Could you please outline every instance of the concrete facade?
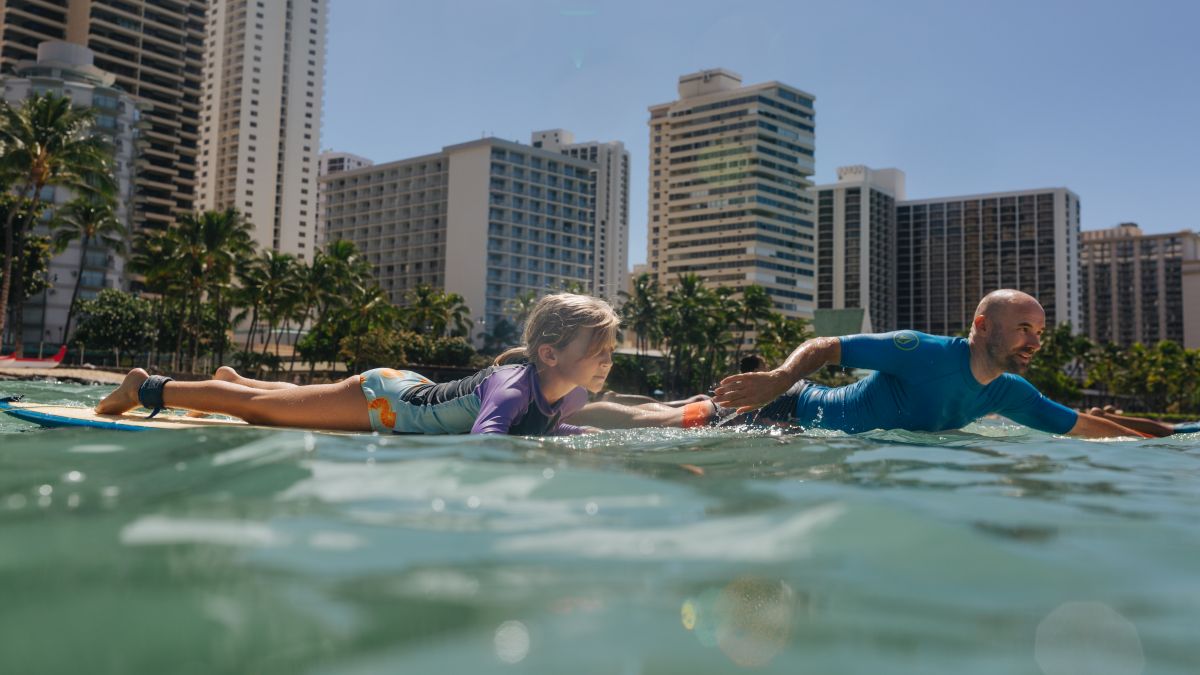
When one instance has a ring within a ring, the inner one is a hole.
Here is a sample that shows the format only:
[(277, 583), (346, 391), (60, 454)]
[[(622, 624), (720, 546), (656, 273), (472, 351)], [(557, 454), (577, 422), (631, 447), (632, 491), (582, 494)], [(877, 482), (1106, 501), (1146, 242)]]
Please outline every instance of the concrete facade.
[(324, 210), (324, 189), (325, 183), (322, 179), (331, 174), (371, 166), (375, 163), (370, 159), (349, 153), (327, 150), (323, 150), (318, 157), (317, 212), (317, 227), (320, 239), (318, 246), (323, 246), (328, 240), (328, 224)]
[(905, 174), (897, 169), (874, 170), (862, 165), (837, 168), (838, 183), (813, 188), (817, 198), (817, 309), (863, 308), (864, 312), (863, 325), (865, 331), (885, 332), (899, 328), (896, 321), (896, 203), (905, 199)]
[(259, 246), (309, 259), (323, 240), (317, 216), (320, 137), (328, 0), (292, 0), (283, 3), (266, 0), (213, 0), (207, 23), (207, 58), (204, 74), (204, 101), (199, 202), (204, 210), (238, 209), (253, 227), (253, 236)]
[(1037, 297), (1046, 311), (1048, 327), (1068, 321), (1077, 331), (1082, 322), (1079, 270), (1080, 201), (1077, 195), (1064, 187), (904, 201), (897, 202), (897, 326), (943, 335), (953, 334), (968, 328), (979, 300), (988, 292), (1000, 288), (1016, 288)]
[(814, 96), (776, 81), (742, 87), (740, 75), (716, 68), (679, 77), (677, 101), (649, 107), (650, 155), (647, 265), (665, 289), (674, 284), (681, 274), (696, 273), (710, 285), (740, 289), (753, 283), (765, 287), (777, 311), (793, 317), (811, 317), (815, 302), (815, 209), (811, 193), (815, 143)]
[(90, 48), (95, 53), (94, 66), (115, 76), (115, 85), (141, 102), (144, 147), (138, 160), (133, 219), (135, 228), (166, 228), (178, 214), (193, 212), (196, 199), (196, 179), (200, 118), (201, 70), (204, 59), (205, 32), (203, 27), (208, 0), (180, 0), (168, 3), (143, 0), (6, 0), (0, 6), (0, 67), (10, 71), (19, 61), (35, 59), (37, 46), (43, 40), (63, 40)]
[(1115, 343), (1126, 347), (1136, 342), (1152, 345), (1161, 340), (1172, 340), (1190, 349), (1200, 347), (1200, 235), (1191, 231), (1146, 235), (1133, 223), (1124, 223), (1112, 228), (1082, 233), (1081, 274), (1084, 301), (1083, 326), (1090, 338), (1099, 343)]
[(423, 283), (463, 295), (475, 319), (474, 339), (508, 316), (507, 302), (526, 292), (544, 293), (574, 282), (588, 289), (593, 278), (594, 224), (592, 177), (593, 164), (560, 153), (491, 138), (446, 147), (438, 153), (331, 174), (323, 179), (330, 238), (353, 240), (372, 264), (377, 277), (395, 305), (404, 305), (406, 292)]
[(571, 131), (557, 129), (533, 133), (531, 143), (534, 147), (559, 151), (569, 156), (595, 163), (593, 176), (594, 190), (595, 231), (594, 270), (591, 288), (593, 294), (615, 304), (619, 302), (619, 292), (625, 288), (628, 267), (629, 225), (629, 182), (630, 154), (620, 141), (600, 142), (596, 141), (576, 143)]
[[(126, 243), (134, 225), (134, 185), (140, 112), (133, 98), (115, 86), (115, 76), (94, 67), (92, 50), (75, 44), (63, 42), (44, 42), (38, 47), (38, 60), (17, 62), (15, 76), (0, 78), (3, 100), (14, 105), (35, 94), (50, 92), (69, 98), (74, 106), (92, 108), (96, 116), (96, 129), (108, 139), (113, 150), (114, 176), (117, 186), (115, 214), (127, 231)], [(125, 288), (124, 259), (120, 250), (108, 250), (99, 242), (90, 242), (81, 273), (80, 263), (85, 254), (80, 241), (74, 241), (64, 252), (52, 257), (48, 271), (51, 287), (28, 301), (24, 308), (24, 340), (27, 349), (36, 350), (39, 344), (58, 345), (66, 340), (65, 325), (76, 281), (81, 279), (79, 299), (91, 299), (102, 288)], [(48, 187), (42, 197), (51, 204), (59, 206), (75, 196), (68, 188)], [(34, 234), (49, 235), (50, 229), (41, 223)]]

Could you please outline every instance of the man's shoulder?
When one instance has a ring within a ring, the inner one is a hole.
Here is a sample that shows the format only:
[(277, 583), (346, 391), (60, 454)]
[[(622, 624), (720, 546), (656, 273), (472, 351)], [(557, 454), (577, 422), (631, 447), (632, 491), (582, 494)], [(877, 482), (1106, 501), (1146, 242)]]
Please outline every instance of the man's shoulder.
[(919, 331), (903, 329), (877, 335), (884, 337), (888, 337), (896, 348), (901, 351), (911, 351), (937, 349), (951, 349), (966, 345), (966, 341), (961, 338), (949, 337), (931, 334)]

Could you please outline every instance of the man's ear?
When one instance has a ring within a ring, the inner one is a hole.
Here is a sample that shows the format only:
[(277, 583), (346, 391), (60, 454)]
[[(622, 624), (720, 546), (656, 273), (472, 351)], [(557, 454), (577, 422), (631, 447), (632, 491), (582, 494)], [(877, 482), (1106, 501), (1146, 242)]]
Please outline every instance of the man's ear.
[(973, 322), (973, 327), (977, 333), (986, 333), (988, 328), (986, 317), (982, 314), (974, 317)]
[(538, 347), (537, 352), (538, 359), (544, 364), (548, 366), (555, 366), (557, 363), (557, 351), (552, 345), (543, 344)]

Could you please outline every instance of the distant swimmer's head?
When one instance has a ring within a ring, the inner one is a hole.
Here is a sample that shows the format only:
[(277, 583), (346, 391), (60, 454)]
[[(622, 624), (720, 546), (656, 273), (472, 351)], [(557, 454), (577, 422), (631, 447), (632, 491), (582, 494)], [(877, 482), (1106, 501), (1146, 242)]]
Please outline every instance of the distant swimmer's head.
[(994, 366), (1004, 371), (1021, 374), (1029, 367), (1033, 356), (1041, 347), (1041, 336), (1045, 329), (1045, 311), (1037, 300), (1029, 294), (1014, 289), (1002, 289), (991, 292), (982, 299), (975, 312), (970, 331), (970, 340), (973, 345), (982, 344)]

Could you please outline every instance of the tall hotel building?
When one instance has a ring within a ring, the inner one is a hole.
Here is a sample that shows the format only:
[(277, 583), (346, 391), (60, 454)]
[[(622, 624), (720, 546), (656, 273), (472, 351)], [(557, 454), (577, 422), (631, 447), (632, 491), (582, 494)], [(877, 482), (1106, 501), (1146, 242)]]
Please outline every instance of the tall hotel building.
[(897, 169), (872, 170), (865, 166), (858, 165), (837, 168), (838, 183), (813, 188), (817, 198), (817, 309), (861, 308), (866, 310), (862, 329), (866, 332), (883, 332), (897, 329), (896, 302), (896, 204), (905, 198), (905, 174)]
[(592, 293), (613, 303), (619, 302), (619, 292), (626, 286), (629, 230), (629, 179), (630, 155), (621, 141), (575, 143), (571, 132), (562, 129), (534, 132), (532, 140), (533, 147), (559, 151), (571, 157), (586, 160), (594, 164), (594, 200), (595, 222)]
[(525, 292), (541, 293), (574, 281), (588, 288), (593, 278), (593, 163), (556, 152), (491, 138), (446, 147), (438, 153), (331, 174), (323, 179), (329, 238), (354, 240), (374, 268), (376, 276), (394, 304), (403, 305), (406, 292), (423, 283), (461, 294), (476, 320), (474, 335), (488, 332), (507, 314), (506, 303)]
[(85, 46), (95, 53), (94, 66), (115, 76), (116, 85), (143, 103), (140, 137), (143, 145), (138, 159), (133, 220), (135, 227), (164, 228), (172, 223), (176, 215), (195, 210), (197, 157), (200, 129), (201, 81), (204, 56), (206, 0), (5, 0), (0, 6), (0, 68), (9, 73), (20, 60), (34, 61), (40, 41), (65, 41)]
[(1078, 329), (1081, 325), (1079, 269), (1080, 203), (1078, 196), (1063, 187), (1046, 189), (906, 201), (897, 203), (897, 326), (946, 336), (968, 328), (981, 296), (998, 288), (1015, 288), (1035, 296), (1045, 309), (1048, 327), (1067, 322)]
[(200, 184), (201, 205), (205, 209), (237, 208), (251, 225), (258, 245), (309, 259), (324, 237), (317, 226), (317, 182), (328, 0), (214, 0), (208, 21), (208, 45), (204, 79), (204, 106)]
[(1124, 223), (1114, 228), (1082, 232), (1081, 277), (1083, 292), (1083, 328), (1093, 341), (1129, 346), (1136, 342), (1152, 345), (1162, 340), (1171, 340), (1189, 349), (1200, 348), (1200, 234), (1188, 231), (1163, 234), (1145, 235), (1134, 223)]
[(665, 288), (683, 274), (695, 273), (710, 284), (740, 289), (753, 283), (765, 287), (777, 310), (789, 316), (812, 317), (815, 292), (815, 230), (810, 178), (814, 172), (814, 96), (776, 81), (742, 87), (740, 75), (717, 68), (679, 77), (677, 101), (650, 107), (649, 242), (647, 260), (651, 272)]
[[(113, 175), (116, 187), (114, 216), (129, 231), (133, 222), (135, 161), (140, 113), (133, 98), (115, 86), (115, 76), (94, 67), (91, 49), (71, 43), (46, 41), (38, 46), (36, 62), (19, 62), (15, 75), (0, 78), (3, 100), (14, 106), (37, 93), (50, 92), (70, 98), (73, 105), (92, 108), (96, 127), (109, 143), (113, 154)], [(57, 345), (66, 341), (66, 320), (77, 282), (81, 301), (91, 299), (103, 288), (122, 288), (124, 279), (123, 246), (109, 246), (93, 238), (85, 251), (80, 240), (72, 241), (65, 251), (53, 256), (48, 267), (49, 288), (26, 301), (23, 309), (24, 343), (29, 347), (40, 344)], [(53, 209), (77, 196), (68, 188), (55, 186), (47, 188), (44, 196)], [(37, 226), (36, 234), (50, 234), (44, 222)]]

